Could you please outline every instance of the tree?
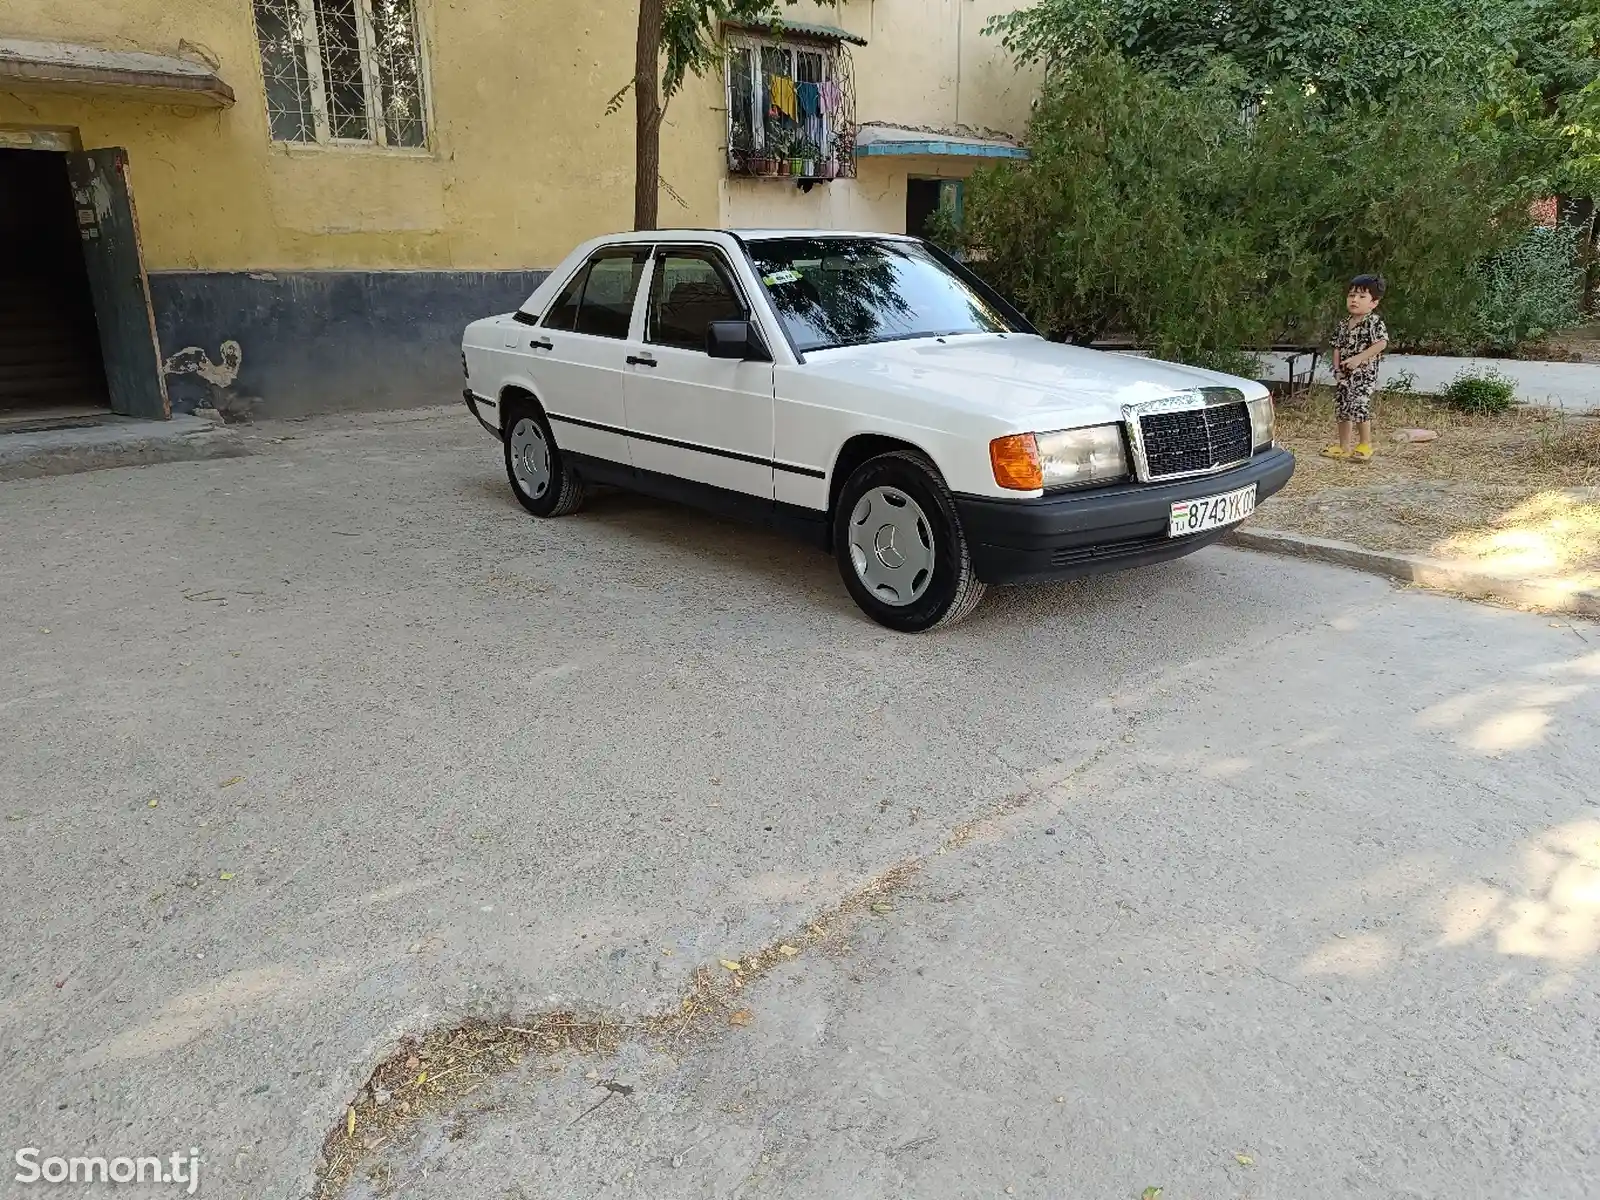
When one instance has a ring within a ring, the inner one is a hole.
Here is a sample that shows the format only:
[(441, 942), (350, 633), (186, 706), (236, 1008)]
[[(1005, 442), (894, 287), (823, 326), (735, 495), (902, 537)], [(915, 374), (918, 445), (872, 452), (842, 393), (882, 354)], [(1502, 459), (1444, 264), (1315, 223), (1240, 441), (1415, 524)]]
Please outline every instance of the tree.
[[(630, 89), (634, 93), (636, 124), (636, 165), (634, 227), (641, 230), (657, 228), (660, 184), (660, 130), (667, 105), (691, 75), (702, 76), (723, 62), (722, 26), (726, 23), (757, 24), (767, 22), (781, 25), (779, 0), (640, 0), (634, 79), (613, 97), (607, 112), (617, 112)], [(792, 6), (798, 0), (781, 0), (782, 6)]]
[(1600, 0), (1343, 0), (1335, 6), (1306, 0), (1038, 0), (1029, 8), (993, 19), (988, 26), (1021, 61), (1043, 64), (1047, 71), (1069, 70), (1076, 57), (1106, 45), (1183, 87), (1226, 73), (1246, 104), (1293, 92), (1319, 95), (1333, 112), (1348, 104), (1379, 103), (1420, 78), (1437, 82), (1448, 96), (1478, 102), (1468, 122), (1487, 122), (1520, 143), (1527, 187), (1557, 194), (1593, 197), (1600, 190)]
[(1402, 82), (1423, 75), (1477, 78), (1487, 85), (1495, 66), (1512, 60), (1516, 33), (1527, 26), (1529, 12), (1564, 0), (1342, 0), (1337, 5), (1308, 0), (1040, 0), (1031, 7), (992, 19), (988, 26), (1020, 60), (1058, 70), (1086, 51), (1104, 44), (1183, 86), (1213, 77), (1226, 64), (1246, 99), (1258, 100), (1287, 86), (1320, 94), (1335, 108), (1348, 102), (1382, 101)]

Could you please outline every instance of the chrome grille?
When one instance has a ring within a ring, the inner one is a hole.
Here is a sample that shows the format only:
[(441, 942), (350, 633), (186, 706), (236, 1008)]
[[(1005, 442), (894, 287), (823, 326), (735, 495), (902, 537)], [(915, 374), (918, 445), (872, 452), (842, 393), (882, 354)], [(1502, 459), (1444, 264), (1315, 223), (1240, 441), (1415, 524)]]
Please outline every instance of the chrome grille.
[(1128, 407), (1126, 413), (1134, 445), (1136, 474), (1143, 480), (1158, 480), (1203, 474), (1240, 464), (1252, 457), (1253, 433), (1249, 411), (1241, 393), (1229, 388), (1204, 388), (1194, 392)]

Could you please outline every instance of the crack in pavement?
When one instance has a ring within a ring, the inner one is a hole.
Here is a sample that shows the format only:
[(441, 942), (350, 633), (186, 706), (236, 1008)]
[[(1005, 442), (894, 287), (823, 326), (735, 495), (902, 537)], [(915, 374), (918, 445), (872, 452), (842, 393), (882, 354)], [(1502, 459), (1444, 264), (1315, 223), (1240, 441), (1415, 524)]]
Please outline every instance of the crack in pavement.
[[(560, 1010), (514, 1020), (474, 1020), (444, 1025), (403, 1039), (398, 1049), (376, 1065), (327, 1135), (314, 1170), (313, 1200), (338, 1200), (366, 1158), (384, 1146), (415, 1131), (424, 1116), (445, 1116), (468, 1095), (532, 1057), (548, 1059), (565, 1051), (598, 1058), (614, 1056), (628, 1040), (666, 1040), (681, 1057), (748, 1021), (749, 1011), (738, 1006), (743, 995), (784, 962), (799, 958), (805, 951), (840, 943), (857, 922), (885, 912), (888, 898), (902, 892), (933, 857), (959, 851), (981, 839), (1000, 833), (1006, 821), (1045, 798), (1057, 798), (1122, 742), (1114, 735), (1059, 779), (1007, 795), (976, 816), (950, 829), (935, 848), (896, 864), (789, 934), (742, 958), (697, 967), (676, 1006), (632, 1020)], [(608, 1094), (590, 1112), (628, 1086), (607, 1081)], [(429, 1074), (433, 1063), (442, 1063), (444, 1070)]]

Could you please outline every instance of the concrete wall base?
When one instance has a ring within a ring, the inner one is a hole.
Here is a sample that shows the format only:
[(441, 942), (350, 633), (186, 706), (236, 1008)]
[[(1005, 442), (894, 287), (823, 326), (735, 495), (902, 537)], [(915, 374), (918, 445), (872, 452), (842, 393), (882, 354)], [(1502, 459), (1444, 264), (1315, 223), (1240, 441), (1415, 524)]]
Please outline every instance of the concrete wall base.
[(460, 392), (460, 338), (465, 325), (478, 318), (518, 308), (549, 272), (543, 270), (483, 271), (326, 271), (262, 272), (157, 271), (149, 276), (153, 305), (174, 413), (191, 412), (208, 401), (232, 419), (410, 407), (439, 403)]

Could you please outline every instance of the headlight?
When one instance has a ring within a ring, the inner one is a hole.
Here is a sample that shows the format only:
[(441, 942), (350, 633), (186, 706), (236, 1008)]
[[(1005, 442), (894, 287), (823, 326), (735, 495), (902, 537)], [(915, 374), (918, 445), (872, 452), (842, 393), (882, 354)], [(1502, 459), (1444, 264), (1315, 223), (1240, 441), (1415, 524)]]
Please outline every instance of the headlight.
[(1247, 402), (1251, 421), (1253, 450), (1258, 451), (1271, 446), (1275, 438), (1275, 412), (1273, 398), (1269, 395)]
[(1065, 487), (1121, 479), (1129, 474), (1121, 425), (1103, 425), (1092, 427), (1035, 434), (1044, 488)]
[(1105, 425), (1044, 433), (1011, 435), (993, 440), (989, 446), (994, 478), (1001, 487), (1016, 490), (1035, 490), (1075, 486), (1124, 478), (1129, 474), (1120, 425)]

